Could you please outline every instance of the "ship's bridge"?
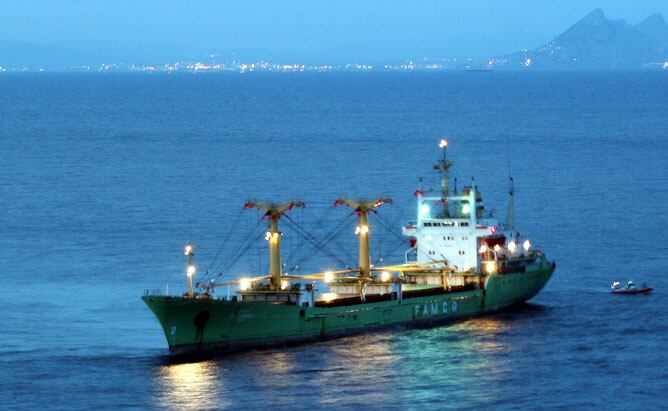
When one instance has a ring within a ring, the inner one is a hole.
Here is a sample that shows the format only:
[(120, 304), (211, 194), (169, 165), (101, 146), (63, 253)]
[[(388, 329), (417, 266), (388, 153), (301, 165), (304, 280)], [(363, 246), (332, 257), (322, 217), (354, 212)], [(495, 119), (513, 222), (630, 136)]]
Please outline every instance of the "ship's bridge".
[(421, 191), (416, 191), (417, 201), (417, 220), (409, 224), (403, 228), (403, 235), (411, 237), (410, 242), (411, 247), (406, 254), (406, 261), (427, 262), (441, 260), (446, 260), (458, 271), (479, 271), (480, 265), (478, 250), (482, 241), (502, 235), (498, 232), (498, 223), (491, 213), (486, 212), (479, 192), (473, 187), (466, 187), (461, 193), (445, 196), (426, 196)]

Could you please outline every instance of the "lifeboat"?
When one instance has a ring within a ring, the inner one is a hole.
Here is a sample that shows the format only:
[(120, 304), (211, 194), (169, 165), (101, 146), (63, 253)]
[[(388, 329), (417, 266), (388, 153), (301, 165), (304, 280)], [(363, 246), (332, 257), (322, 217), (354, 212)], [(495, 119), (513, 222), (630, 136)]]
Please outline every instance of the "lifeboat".
[(611, 285), (611, 292), (614, 294), (643, 294), (651, 292), (654, 289), (645, 283), (643, 283), (641, 287), (636, 287), (633, 280), (629, 280), (626, 285), (622, 287), (619, 281), (614, 281)]

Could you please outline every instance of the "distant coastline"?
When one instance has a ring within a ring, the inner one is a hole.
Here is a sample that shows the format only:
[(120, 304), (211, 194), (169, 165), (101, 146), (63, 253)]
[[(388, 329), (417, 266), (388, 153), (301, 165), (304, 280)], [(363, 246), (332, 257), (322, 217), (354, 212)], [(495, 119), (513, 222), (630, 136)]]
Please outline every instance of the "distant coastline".
[(92, 57), (55, 47), (20, 44), (0, 44), (0, 68), (0, 73), (15, 72), (133, 72), (237, 73), (270, 72), (288, 73), (295, 72), (326, 72), (431, 71), (459, 70), (472, 71), (554, 69), (668, 69), (668, 26), (662, 15), (654, 14), (635, 25), (628, 24), (624, 19), (614, 20), (606, 18), (602, 10), (596, 9), (568, 29), (545, 44), (534, 49), (525, 49), (515, 53), (497, 56), (469, 58), (447, 58), (423, 57), (392, 62), (353, 62), (341, 64), (309, 64), (302, 62), (274, 62), (269, 59), (239, 59), (234, 52), (227, 58), (215, 52), (206, 52), (201, 58), (181, 59), (172, 58), (161, 64), (137, 64), (121, 62), (70, 64), (74, 60), (93, 61)]
[(668, 60), (637, 67), (512, 67), (504, 66), (485, 68), (472, 68), (467, 65), (441, 65), (437, 66), (416, 64), (410, 65), (369, 65), (365, 68), (349, 67), (345, 65), (330, 66), (326, 68), (314, 65), (288, 65), (276, 64), (266, 69), (245, 69), (240, 66), (189, 68), (172, 69), (161, 66), (134, 66), (130, 67), (121, 65), (88, 66), (84, 68), (78, 67), (67, 67), (60, 69), (31, 68), (27, 67), (16, 68), (0, 67), (0, 76), (14, 74), (75, 73), (90, 74), (103, 73), (190, 74), (194, 75), (203, 74), (212, 74), (249, 75), (265, 73), (284, 74), (297, 73), (404, 73), (419, 72), (423, 73), (434, 72), (458, 72), (475, 74), (479, 73), (502, 72), (557, 71), (668, 71)]

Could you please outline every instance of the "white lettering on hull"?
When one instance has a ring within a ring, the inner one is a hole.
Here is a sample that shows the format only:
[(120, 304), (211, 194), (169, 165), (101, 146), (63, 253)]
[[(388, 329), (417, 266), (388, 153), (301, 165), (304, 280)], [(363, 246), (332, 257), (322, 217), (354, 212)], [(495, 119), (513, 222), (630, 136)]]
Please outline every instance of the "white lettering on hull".
[(415, 317), (420, 316), (424, 317), (437, 315), (440, 314), (448, 314), (449, 308), (453, 314), (454, 313), (457, 312), (458, 306), (456, 301), (452, 301), (450, 302), (446, 300), (440, 305), (436, 303), (416, 304), (414, 311)]

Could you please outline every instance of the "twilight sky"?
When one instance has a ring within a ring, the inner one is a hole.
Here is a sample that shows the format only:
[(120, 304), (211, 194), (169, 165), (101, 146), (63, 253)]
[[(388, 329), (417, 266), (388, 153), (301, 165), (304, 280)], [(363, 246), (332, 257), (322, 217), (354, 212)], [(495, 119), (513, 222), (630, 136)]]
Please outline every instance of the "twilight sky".
[(668, 17), (668, 1), (664, 0), (560, 0), (446, 0), (438, 1), (290, 0), (220, 1), (186, 0), (123, 0), (103, 1), (81, 0), (0, 0), (0, 43), (16, 42), (58, 46), (66, 49), (100, 53), (110, 52), (142, 54), (160, 50), (167, 53), (197, 56), (207, 51), (236, 52), (243, 57), (329, 62), (358, 59), (371, 60), (392, 60), (423, 56), (439, 57), (478, 56), (501, 54), (538, 46), (564, 30), (595, 8), (602, 8), (608, 18), (624, 18), (631, 23), (636, 23), (654, 12)]

